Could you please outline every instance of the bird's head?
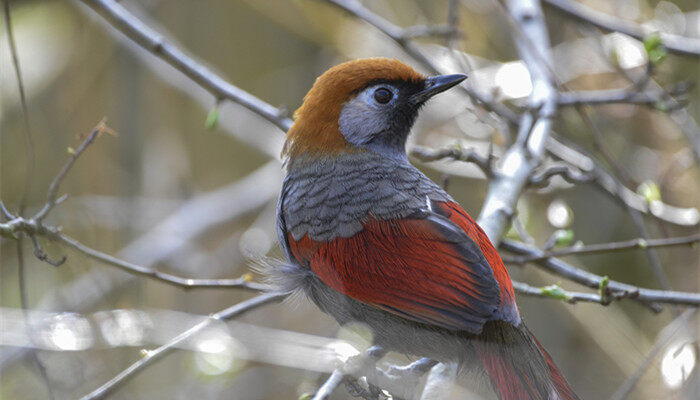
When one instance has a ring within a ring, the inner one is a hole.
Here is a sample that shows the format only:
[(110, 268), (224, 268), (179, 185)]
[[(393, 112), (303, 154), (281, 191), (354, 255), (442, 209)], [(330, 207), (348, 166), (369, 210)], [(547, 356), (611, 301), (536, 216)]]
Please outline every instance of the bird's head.
[(306, 154), (311, 156), (350, 151), (367, 150), (390, 156), (404, 157), (406, 139), (421, 106), (433, 96), (462, 82), (467, 76), (461, 74), (426, 77), (407, 65), (395, 59), (373, 58), (356, 60), (340, 64), (330, 69), (320, 76), (305, 97), (302, 105), (295, 113), (295, 121), (288, 133), (283, 155), (292, 158)]

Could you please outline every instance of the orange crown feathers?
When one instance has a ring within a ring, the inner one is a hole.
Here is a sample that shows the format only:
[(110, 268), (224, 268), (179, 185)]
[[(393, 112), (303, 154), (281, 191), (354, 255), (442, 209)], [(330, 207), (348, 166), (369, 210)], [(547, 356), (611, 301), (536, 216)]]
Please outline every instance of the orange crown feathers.
[(307, 153), (336, 152), (348, 147), (348, 143), (339, 130), (339, 118), (343, 105), (356, 92), (362, 89), (372, 82), (379, 80), (417, 82), (423, 81), (427, 78), (407, 65), (395, 59), (379, 58), (371, 58), (350, 61), (334, 66), (316, 79), (315, 83), (305, 97), (302, 105), (294, 114), (295, 122), (288, 132), (282, 156), (294, 156)]

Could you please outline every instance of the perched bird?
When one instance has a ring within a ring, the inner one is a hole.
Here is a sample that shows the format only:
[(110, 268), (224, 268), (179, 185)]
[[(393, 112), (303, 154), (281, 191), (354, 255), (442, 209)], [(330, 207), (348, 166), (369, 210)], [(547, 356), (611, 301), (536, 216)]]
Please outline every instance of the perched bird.
[(289, 263), (276, 267), (274, 280), (284, 291), (304, 293), (321, 309), (342, 324), (361, 322), (371, 329), (375, 343), (389, 350), (460, 364), (464, 369), (477, 365), (488, 374), (495, 392), (502, 400), (547, 399), (578, 399), (543, 347), (532, 337), (519, 315), (512, 284), (502, 260), (482, 229), (445, 191), (409, 163), (405, 150), (406, 139), (421, 107), (429, 98), (462, 82), (467, 77), (461, 74), (426, 77), (398, 60), (377, 58), (351, 61), (333, 67), (318, 78), (295, 114), (295, 121), (287, 136), (283, 152), (287, 172), (278, 202), (278, 236)]

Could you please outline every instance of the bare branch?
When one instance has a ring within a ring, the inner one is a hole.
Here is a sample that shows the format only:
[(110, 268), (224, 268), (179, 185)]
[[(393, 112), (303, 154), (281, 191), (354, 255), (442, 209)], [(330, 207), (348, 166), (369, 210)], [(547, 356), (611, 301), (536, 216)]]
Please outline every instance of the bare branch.
[(687, 245), (691, 245), (700, 242), (700, 234), (690, 235), (691, 236), (669, 238), (651, 239), (648, 240), (641, 238), (617, 242), (587, 245), (583, 246), (573, 246), (553, 251), (546, 252), (537, 256), (532, 254), (519, 257), (512, 257), (502, 256), (504, 262), (515, 264), (522, 264), (530, 262), (540, 261), (550, 257), (559, 257), (569, 255), (578, 255), (593, 254), (638, 249), (643, 249), (655, 247), (666, 247)]
[[(28, 109), (19, 59), (12, 27), (12, 20), (10, 11), (9, 0), (3, 0), (3, 7), (4, 21), (18, 89), (25, 131), (26, 161), (25, 175), (23, 192), (18, 205), (18, 215), (23, 215), (31, 192), (35, 163), (35, 148), (31, 129)], [(23, 312), (28, 315), (29, 304), (26, 280), (26, 273), (24, 259), (22, 238), (17, 238), (16, 247), (18, 270), (20, 301)], [(35, 351), (31, 351), (31, 359), (38, 369), (40, 377), (47, 387), (48, 396), (50, 400), (55, 398), (52, 385), (44, 365), (38, 357)], [(27, 318), (26, 328), (29, 336), (34, 341), (34, 330)], [(13, 218), (2, 203), (2, 213), (5, 218)], [(32, 238), (35, 248), (42, 254), (35, 238)]]
[(650, 106), (665, 112), (671, 112), (684, 107), (686, 105), (684, 102), (671, 99), (667, 96), (673, 96), (685, 93), (690, 87), (685, 88), (685, 89), (659, 93), (640, 92), (629, 88), (621, 89), (594, 90), (570, 92), (559, 92), (558, 105), (561, 107), (569, 106), (610, 104), (621, 103), (643, 105)]
[[(62, 244), (99, 262), (119, 268), (132, 274), (142, 276), (185, 289), (204, 288), (239, 288), (256, 291), (268, 291), (268, 286), (252, 282), (250, 276), (246, 275), (236, 279), (189, 279), (158, 271), (157, 269), (145, 267), (125, 261), (110, 255), (91, 248), (74, 239), (62, 234), (57, 228), (41, 224), (35, 219), (28, 220), (18, 217), (9, 222), (0, 224), (0, 231), (15, 233), (21, 232), (27, 234), (34, 242), (37, 236), (42, 236), (48, 239)], [(49, 260), (35, 241), (35, 255), (41, 260), (57, 266), (65, 262), (65, 257), (58, 262)]]
[[(632, 182), (627, 171), (622, 166), (617, 163), (617, 159), (610, 153), (605, 145), (602, 133), (593, 121), (584, 107), (580, 106), (576, 108), (584, 122), (593, 134), (594, 146), (612, 168), (614, 173), (613, 180), (616, 193), (621, 193), (625, 185), (630, 185)], [(655, 249), (648, 247), (644, 249), (653, 273), (661, 285), (663, 289), (668, 290), (672, 289), (657, 253)], [(645, 240), (649, 240), (649, 234), (640, 211), (625, 202), (622, 202), (628, 212), (639, 235)]]
[(491, 157), (482, 157), (473, 149), (463, 149), (455, 147), (450, 147), (439, 149), (433, 149), (421, 146), (415, 146), (410, 151), (410, 155), (424, 162), (430, 162), (449, 158), (453, 160), (473, 163), (478, 166), (487, 177), (493, 177), (494, 175), (492, 161)]
[(267, 103), (231, 84), (169, 42), (160, 34), (142, 22), (115, 0), (80, 0), (85, 4), (101, 15), (115, 27), (135, 42), (171, 65), (208, 90), (217, 100), (226, 99), (239, 104), (269, 121), (285, 132), (291, 127), (292, 123), (291, 119), (285, 117), (285, 112)]
[(76, 150), (73, 151), (69, 159), (59, 172), (50, 185), (47, 194), (47, 199), (44, 206), (33, 218), (40, 223), (56, 205), (61, 202), (57, 198), (59, 188), (62, 181), (73, 165), (86, 148), (91, 145), (102, 132), (112, 131), (106, 126), (106, 119), (103, 118), (95, 127), (92, 131)]
[[(143, 266), (154, 266), (171, 257), (183, 248), (186, 243), (192, 242), (212, 229), (232, 221), (268, 203), (277, 193), (281, 172), (278, 162), (272, 160), (243, 179), (218, 189), (199, 195), (188, 201), (145, 233), (129, 243), (116, 254), (119, 258), (132, 260)], [(56, 289), (44, 295), (38, 304), (38, 308), (54, 308), (58, 306), (73, 311), (81, 311), (86, 310), (103, 300), (105, 296), (134, 281), (138, 275), (118, 273), (116, 269), (94, 269), (64, 286)], [(27, 353), (28, 348), (12, 348), (0, 353), (0, 369), (4, 370)], [(257, 196), (249, 196), (254, 191)], [(1, 224), (0, 233), (4, 232)]]
[[(26, 281), (26, 271), (24, 259), (23, 241), (20, 237), (16, 242), (16, 248), (18, 271), (18, 283), (20, 295), (20, 302), (24, 318), (27, 335), (29, 339), (32, 343), (36, 342), (37, 338), (34, 327), (31, 322), (29, 311), (30, 306), (29, 301), (29, 296)], [(46, 386), (49, 400), (55, 400), (53, 388), (45, 366), (39, 358), (36, 351), (32, 349), (28, 349), (29, 353), (29, 357), (38, 370), (39, 375)]]
[(35, 234), (29, 235), (32, 242), (34, 249), (34, 253), (35, 257), (41, 261), (45, 262), (56, 267), (60, 266), (67, 260), (67, 256), (63, 256), (58, 260), (54, 260), (47, 256), (41, 247)]
[(9, 221), (15, 218), (7, 209), (2, 201), (0, 199), (0, 212), (5, 219)]
[[(568, 0), (543, 0), (546, 4), (580, 21), (593, 25), (606, 31), (620, 32), (642, 41), (653, 31), (631, 21), (624, 20), (589, 8), (581, 3)], [(700, 39), (675, 35), (661, 32), (660, 35), (663, 45), (670, 51), (680, 55), (695, 56), (700, 56)]]
[[(610, 279), (607, 285), (611, 295), (618, 293), (629, 293), (629, 297), (646, 304), (656, 311), (660, 311), (661, 307), (657, 303), (664, 303), (700, 307), (700, 293), (695, 293), (659, 290), (643, 288), (615, 281)], [(536, 262), (538, 267), (554, 274), (594, 289), (599, 289), (602, 281), (607, 280), (603, 277), (577, 268), (556, 258), (551, 257), (542, 259)], [(545, 254), (542, 250), (524, 243), (506, 239), (501, 244), (501, 248), (522, 255), (539, 257)]]
[(602, 305), (608, 305), (614, 300), (619, 300), (625, 298), (633, 298), (637, 296), (639, 292), (617, 292), (604, 296), (598, 293), (590, 293), (574, 292), (565, 290), (556, 285), (552, 285), (544, 287), (535, 287), (525, 283), (512, 280), (513, 287), (516, 292), (523, 295), (533, 297), (557, 299), (571, 304), (575, 304), (579, 302), (587, 302), (598, 303)]
[(9, 47), (12, 59), (19, 94), (23, 120), (25, 127), (26, 167), (23, 192), (18, 207), (18, 214), (23, 215), (29, 197), (31, 193), (31, 189), (33, 178), (33, 174), (35, 163), (35, 149), (30, 122), (25, 90), (13, 31), (9, 4), (9, 0), (3, 0), (3, 6), (4, 18)]
[(501, 161), (499, 170), (490, 184), (488, 193), (478, 219), (480, 225), (494, 244), (498, 245), (512, 215), (518, 200), (540, 162), (551, 131), (551, 119), (556, 111), (556, 90), (549, 75), (548, 64), (551, 63), (549, 50), (550, 46), (541, 10), (538, 1), (508, 1), (507, 7), (515, 22), (521, 26), (521, 35), (514, 35), (518, 51), (529, 69), (534, 89), (529, 99), (529, 109), (536, 110), (536, 115), (532, 112), (526, 113), (521, 117), (517, 142), (506, 152)]
[(244, 301), (219, 312), (211, 315), (211, 317), (201, 322), (177, 336), (168, 343), (154, 350), (146, 352), (144, 357), (92, 392), (82, 397), (81, 400), (91, 400), (102, 399), (127, 382), (147, 367), (173, 352), (181, 344), (206, 328), (216, 321), (232, 319), (257, 308), (281, 300), (285, 295), (277, 293), (265, 293)]
[(53, 241), (61, 243), (91, 258), (108, 265), (114, 266), (132, 274), (143, 276), (186, 289), (199, 288), (241, 288), (250, 290), (261, 291), (269, 289), (266, 285), (250, 282), (250, 276), (246, 276), (236, 279), (191, 279), (161, 272), (153, 268), (143, 267), (117, 258), (89, 247), (74, 239), (60, 233), (58, 228), (43, 225), (42, 221), (58, 202), (56, 198), (60, 184), (78, 158), (91, 143), (103, 132), (110, 131), (103, 119), (92, 131), (78, 149), (73, 152), (70, 158), (52, 182), (49, 188), (46, 203), (42, 210), (29, 220), (20, 217), (16, 217), (7, 223), (0, 223), (0, 233), (6, 237), (13, 237), (18, 233), (23, 233), (29, 236), (33, 244), (35, 256), (40, 260), (58, 267), (66, 261), (66, 256), (57, 261), (51, 259), (43, 251), (38, 243), (37, 236), (43, 236)]
[(530, 177), (529, 184), (536, 187), (545, 187), (553, 176), (559, 176), (567, 182), (574, 184), (588, 182), (592, 180), (593, 176), (589, 174), (583, 173), (573, 168), (571, 168), (565, 165), (554, 165)]

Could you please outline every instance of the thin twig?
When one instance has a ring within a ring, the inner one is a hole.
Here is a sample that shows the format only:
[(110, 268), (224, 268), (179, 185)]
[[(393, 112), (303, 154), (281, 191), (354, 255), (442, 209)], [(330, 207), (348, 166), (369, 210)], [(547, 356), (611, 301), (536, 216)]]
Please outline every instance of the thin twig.
[(687, 236), (670, 238), (650, 239), (646, 239), (640, 238), (617, 242), (596, 244), (581, 246), (573, 246), (553, 251), (544, 252), (540, 255), (536, 255), (532, 254), (518, 257), (511, 257), (503, 256), (504, 262), (514, 264), (522, 264), (532, 262), (540, 261), (550, 257), (558, 257), (570, 255), (580, 255), (602, 253), (612, 252), (636, 249), (643, 249), (651, 247), (666, 247), (687, 245), (691, 245), (700, 242), (700, 234)]
[(37, 235), (29, 235), (34, 248), (34, 254), (36, 258), (53, 266), (57, 267), (63, 264), (67, 260), (67, 256), (63, 256), (58, 260), (54, 260), (47, 255), (46, 254), (41, 247), (36, 236)]
[[(137, 265), (91, 248), (76, 240), (63, 234), (55, 227), (44, 225), (34, 219), (29, 220), (19, 217), (7, 223), (0, 223), (0, 231), (8, 234), (23, 233), (32, 238), (41, 236), (70, 248), (99, 262), (116, 267), (132, 274), (145, 277), (159, 281), (178, 287), (186, 289), (205, 288), (238, 288), (256, 291), (265, 291), (270, 288), (265, 285), (253, 282), (248, 275), (235, 279), (192, 279), (161, 272), (156, 269)], [(41, 256), (37, 253), (37, 257), (45, 261)], [(60, 261), (61, 264), (65, 259)]]
[[(683, 305), (696, 307), (700, 306), (700, 293), (683, 292), (642, 288), (612, 280), (608, 280), (607, 287), (611, 294), (622, 293), (628, 293), (628, 297), (645, 304), (655, 311), (661, 311), (660, 303)], [(535, 261), (538, 267), (553, 274), (594, 289), (599, 289), (602, 281), (607, 280), (603, 277), (575, 267), (557, 258), (551, 257)], [(520, 255), (540, 257), (545, 253), (536, 247), (521, 242), (505, 239), (501, 242), (501, 248)]]
[(57, 200), (58, 191), (61, 183), (76, 161), (85, 150), (85, 149), (91, 145), (102, 132), (110, 131), (106, 124), (106, 119), (103, 118), (95, 127), (92, 131), (76, 150), (73, 151), (69, 159), (56, 176), (51, 183), (47, 192), (47, 198), (44, 206), (33, 218), (40, 223), (48, 214), (60, 201)]
[[(26, 279), (26, 271), (24, 259), (23, 245), (23, 241), (20, 237), (16, 243), (16, 250), (18, 266), (18, 275), (20, 295), (20, 302), (24, 318), (28, 338), (33, 344), (37, 339), (31, 321), (29, 298)], [(30, 350), (29, 357), (36, 367), (47, 389), (48, 397), (51, 400), (55, 399), (53, 388), (45, 366), (39, 358), (36, 350)]]
[(227, 320), (237, 317), (247, 312), (265, 305), (281, 300), (285, 295), (277, 293), (265, 293), (237, 304), (212, 315), (207, 319), (180, 334), (166, 344), (154, 350), (146, 352), (144, 357), (95, 390), (81, 398), (81, 400), (91, 400), (102, 399), (127, 382), (142, 371), (147, 367), (166, 356), (178, 348), (179, 345), (211, 325), (216, 321)]
[[(25, 131), (26, 161), (24, 187), (18, 206), (18, 215), (23, 215), (31, 192), (35, 162), (35, 148), (32, 134), (26, 97), (19, 59), (13, 31), (9, 4), (9, 0), (3, 0), (3, 10), (7, 36), (18, 88)], [(16, 250), (18, 265), (18, 281), (20, 296), (20, 304), (26, 318), (26, 327), (29, 338), (34, 341), (34, 332), (29, 319), (29, 308), (28, 291), (26, 281), (26, 273), (24, 259), (22, 238), (18, 238), (16, 244)], [(30, 357), (36, 366), (47, 389), (49, 399), (54, 400), (53, 388), (44, 365), (38, 357), (36, 351), (31, 351)], [(2, 213), (5, 218), (12, 218), (12, 216), (2, 203)]]
[(446, 159), (473, 163), (480, 168), (485, 175), (490, 178), (494, 176), (494, 172), (492, 167), (492, 163), (489, 157), (482, 157), (473, 149), (463, 149), (455, 147), (450, 147), (439, 149), (433, 149), (421, 146), (415, 146), (410, 151), (410, 155), (424, 162), (436, 161)]
[[(280, 175), (280, 169), (277, 161), (270, 161), (262, 167), (240, 180), (218, 189), (198, 195), (181, 206), (143, 234), (128, 243), (117, 253), (117, 257), (136, 261), (140, 265), (149, 267), (158, 265), (167, 260), (182, 250), (185, 244), (195, 242), (200, 237), (221, 224), (226, 224), (268, 203), (277, 193)], [(133, 274), (116, 273), (114, 268), (94, 269), (65, 285), (54, 289), (45, 294), (37, 304), (38, 309), (54, 308), (58, 298), (65, 308), (77, 312), (89, 310), (111, 293), (133, 282), (139, 277)], [(25, 358), (31, 349), (25, 348), (9, 348), (0, 353), (0, 372), (8, 369), (16, 362)], [(249, 196), (254, 191), (257, 196)]]
[(594, 179), (593, 175), (581, 172), (575, 169), (565, 165), (554, 165), (530, 177), (529, 185), (537, 187), (543, 187), (547, 185), (552, 177), (559, 176), (567, 182), (572, 184), (585, 183)]
[(0, 202), (0, 212), (5, 219), (9, 221), (15, 218), (7, 209), (1, 199)]
[(427, 373), (439, 363), (437, 361), (427, 358), (422, 358), (404, 366), (391, 365), (384, 371), (377, 368), (370, 370), (367, 379), (368, 383), (381, 387), (390, 392), (394, 399), (409, 398), (413, 398), (417, 387), (420, 383), (421, 377)]
[(71, 238), (61, 234), (57, 234), (56, 240), (91, 258), (103, 263), (119, 268), (129, 273), (160, 281), (175, 286), (186, 289), (209, 288), (237, 288), (255, 291), (265, 291), (270, 289), (267, 285), (251, 282), (251, 277), (248, 275), (234, 279), (197, 279), (185, 278), (167, 273), (161, 272), (154, 268), (148, 268), (128, 262), (90, 248)]
[[(622, 68), (619, 64), (612, 61), (604, 47), (600, 44), (601, 40), (593, 41), (596, 45), (596, 50), (600, 53), (601, 59), (605, 61), (612, 69), (616, 71), (631, 84), (634, 91), (640, 91), (639, 87), (641, 82), (648, 87), (648, 90), (658, 92), (664, 101), (656, 107), (662, 111), (667, 111), (663, 108), (669, 108), (668, 116), (677, 125), (688, 141), (693, 152), (696, 163), (700, 163), (700, 129), (697, 123), (687, 110), (682, 101), (677, 100), (673, 97), (675, 89), (667, 90), (663, 89), (651, 76), (651, 63), (647, 62), (647, 67), (644, 74), (641, 79), (633, 77), (628, 70)], [(688, 91), (692, 85), (684, 84), (682, 81), (676, 89), (680, 89), (679, 93), (684, 93), (683, 86)], [(602, 36), (599, 32), (599, 37)]]
[(558, 105), (561, 107), (585, 105), (620, 104), (629, 104), (646, 105), (667, 112), (674, 111), (685, 106), (683, 102), (675, 100), (671, 102), (666, 97), (670, 95), (677, 95), (685, 93), (691, 88), (689, 86), (682, 90), (667, 92), (663, 92), (660, 96), (654, 93), (640, 92), (629, 89), (618, 89), (596, 90), (569, 92), (559, 92)]
[(515, 292), (526, 296), (542, 298), (549, 298), (561, 300), (571, 304), (575, 304), (579, 302), (589, 302), (606, 305), (610, 302), (605, 302), (600, 294), (567, 291), (557, 286), (554, 287), (558, 290), (554, 291), (552, 286), (546, 287), (537, 287), (521, 282), (513, 280), (512, 282)]
[[(614, 176), (615, 189), (617, 193), (621, 193), (625, 185), (629, 186), (633, 183), (628, 172), (620, 165), (617, 162), (615, 157), (610, 153), (605, 145), (602, 133), (599, 129), (583, 106), (577, 106), (576, 108), (584, 122), (593, 134), (595, 147), (612, 168)], [(654, 248), (647, 247), (645, 250), (652, 271), (664, 290), (671, 290), (670, 282), (665, 273), (659, 257)], [(649, 235), (645, 224), (640, 212), (625, 202), (623, 204), (628, 212), (639, 235), (645, 240), (649, 240)]]
[(404, 374), (409, 374), (419, 376), (424, 374), (428, 372), (431, 368), (437, 364), (437, 361), (427, 358), (422, 358), (406, 366), (392, 366), (388, 369), (386, 373), (390, 375), (398, 376)]
[[(606, 31), (620, 32), (642, 41), (653, 31), (631, 21), (625, 20), (593, 10), (581, 3), (568, 0), (543, 0), (546, 4), (562, 12), (583, 22), (593, 25)], [(661, 32), (660, 35), (663, 45), (671, 52), (682, 55), (696, 56), (700, 56), (700, 39), (682, 36)]]
[(30, 123), (29, 115), (21, 69), (12, 27), (11, 17), (9, 5), (10, 0), (3, 0), (3, 7), (6, 30), (11, 55), (19, 94), (23, 120), (25, 126), (26, 166), (24, 185), (23, 193), (18, 205), (18, 215), (23, 215), (29, 197), (31, 193), (31, 188), (33, 181), (33, 176), (35, 160), (35, 148)]

